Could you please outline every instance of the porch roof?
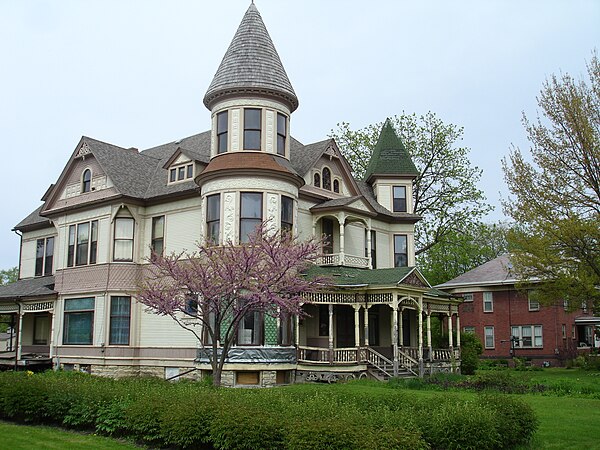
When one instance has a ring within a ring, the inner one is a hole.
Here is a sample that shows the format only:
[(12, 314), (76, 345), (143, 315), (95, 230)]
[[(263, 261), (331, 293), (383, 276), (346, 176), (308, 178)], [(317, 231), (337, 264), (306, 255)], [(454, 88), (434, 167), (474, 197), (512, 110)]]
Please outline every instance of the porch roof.
[[(357, 287), (364, 286), (386, 286), (403, 284), (402, 282), (408, 278), (414, 272), (419, 272), (415, 267), (403, 267), (376, 269), (365, 269), (342, 266), (324, 266), (312, 265), (306, 273), (309, 276), (331, 277), (335, 286)], [(427, 289), (426, 294), (431, 296), (447, 298), (451, 298), (453, 296), (438, 289), (422, 286)]]
[(0, 286), (0, 301), (4, 301), (24, 298), (48, 296), (56, 295), (58, 293), (54, 289), (54, 276), (46, 276), (44, 277), (22, 279), (10, 284), (4, 286)]

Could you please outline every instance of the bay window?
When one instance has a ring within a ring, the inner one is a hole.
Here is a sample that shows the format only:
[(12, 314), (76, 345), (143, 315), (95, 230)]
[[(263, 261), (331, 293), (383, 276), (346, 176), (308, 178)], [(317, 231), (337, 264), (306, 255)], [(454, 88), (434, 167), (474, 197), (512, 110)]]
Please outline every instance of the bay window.
[(261, 345), (263, 332), (262, 330), (263, 318), (263, 314), (257, 311), (248, 311), (240, 321), (238, 331), (237, 345)]
[(68, 237), (67, 264), (68, 267), (78, 266), (96, 263), (97, 255), (98, 225), (98, 220), (89, 222), (85, 222), (69, 226)]
[(134, 223), (134, 219), (126, 217), (116, 217), (114, 223), (114, 245), (113, 260), (127, 262), (133, 261)]

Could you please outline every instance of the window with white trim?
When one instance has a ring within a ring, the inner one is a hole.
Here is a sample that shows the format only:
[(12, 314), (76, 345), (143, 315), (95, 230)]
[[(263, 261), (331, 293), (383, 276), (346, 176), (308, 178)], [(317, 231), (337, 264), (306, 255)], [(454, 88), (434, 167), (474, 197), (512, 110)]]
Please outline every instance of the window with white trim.
[(406, 186), (393, 186), (392, 191), (393, 189), (393, 212), (407, 212)]
[(484, 327), (485, 347), (487, 349), (491, 349), (495, 348), (494, 326), (486, 326)]
[(165, 220), (165, 216), (164, 215), (160, 216), (154, 217), (152, 219), (151, 249), (157, 255), (162, 256), (164, 251), (164, 238)]
[(131, 308), (131, 297), (127, 296), (111, 296), (110, 319), (109, 345), (129, 345)]
[(169, 184), (182, 181), (185, 181), (193, 178), (194, 174), (194, 163), (186, 163), (181, 165), (173, 166), (169, 170)]
[(64, 304), (64, 317), (63, 340), (63, 345), (91, 345), (93, 340), (93, 328), (95, 299), (93, 296), (88, 298), (81, 298), (65, 299)]
[(97, 253), (98, 227), (98, 220), (89, 222), (85, 222), (69, 226), (68, 238), (67, 267), (79, 266), (96, 263)]
[(566, 324), (562, 324), (562, 338), (565, 339), (567, 338)]
[(114, 261), (129, 262), (133, 261), (134, 235), (134, 219), (129, 217), (117, 217), (114, 221), (114, 244), (113, 259)]
[(281, 230), (290, 233), (292, 233), (293, 229), (293, 216), (294, 202), (292, 198), (281, 195)]
[(207, 229), (206, 238), (208, 243), (215, 244), (220, 244), (220, 194), (215, 194), (213, 195), (207, 196), (207, 200), (206, 221)]
[(239, 243), (245, 243), (249, 241), (249, 236), (253, 234), (260, 225), (263, 219), (263, 200), (262, 193), (250, 192), (242, 192), (240, 201), (239, 238)]
[(244, 150), (261, 150), (261, 109), (251, 108), (246, 108), (244, 111), (244, 125), (243, 146)]
[(51, 275), (53, 272), (53, 264), (54, 242), (54, 237), (50, 237), (46, 238), (38, 239), (36, 243), (35, 276), (40, 276)]
[(221, 154), (227, 152), (228, 148), (228, 111), (224, 111), (217, 114), (217, 133), (216, 131), (217, 139), (217, 154)]
[(282, 155), (280, 156), (285, 156), (285, 151), (287, 136), (287, 117), (283, 114), (277, 112), (277, 154)]
[(408, 266), (408, 258), (407, 239), (407, 235), (394, 235), (394, 267), (404, 267)]
[(493, 312), (493, 293), (491, 292), (484, 292), (483, 295), (483, 311), (486, 312)]
[(473, 294), (471, 293), (465, 293), (462, 295), (463, 297), (464, 302), (473, 302)]
[(520, 325), (520, 326), (511, 326), (511, 334), (515, 341), (515, 347), (520, 348), (542, 348), (543, 346), (542, 325)]
[(528, 296), (528, 310), (531, 311), (539, 311), (540, 307), (539, 301), (532, 298), (530, 293)]
[(473, 326), (464, 326), (463, 328), (463, 332), (466, 333), (475, 334), (475, 327)]

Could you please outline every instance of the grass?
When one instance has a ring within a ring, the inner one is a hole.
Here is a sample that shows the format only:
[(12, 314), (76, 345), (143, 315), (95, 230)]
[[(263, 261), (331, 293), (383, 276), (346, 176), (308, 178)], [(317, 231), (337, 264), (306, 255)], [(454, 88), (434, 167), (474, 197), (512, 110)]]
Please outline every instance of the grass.
[(0, 448), (4, 449), (19, 450), (28, 450), (32, 449), (41, 450), (61, 449), (78, 450), (120, 450), (135, 449), (139, 450), (140, 447), (128, 443), (105, 437), (88, 434), (77, 433), (53, 427), (20, 425), (0, 421)]

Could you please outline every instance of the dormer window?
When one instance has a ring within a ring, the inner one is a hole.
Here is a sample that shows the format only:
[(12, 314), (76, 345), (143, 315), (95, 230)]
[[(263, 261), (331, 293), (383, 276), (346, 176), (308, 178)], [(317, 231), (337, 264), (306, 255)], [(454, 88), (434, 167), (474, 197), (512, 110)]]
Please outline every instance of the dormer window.
[(216, 115), (217, 117), (217, 154), (221, 154), (227, 152), (228, 136), (228, 111), (224, 111)]
[(176, 166), (169, 169), (169, 183), (171, 183), (188, 180), (193, 178), (194, 174), (194, 167), (193, 163), (188, 163)]
[(247, 108), (244, 111), (244, 150), (261, 150), (261, 109)]
[(84, 193), (90, 192), (91, 188), (91, 170), (89, 169), (85, 169), (82, 175), (82, 187), (81, 192)]

